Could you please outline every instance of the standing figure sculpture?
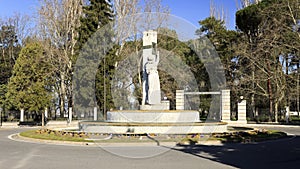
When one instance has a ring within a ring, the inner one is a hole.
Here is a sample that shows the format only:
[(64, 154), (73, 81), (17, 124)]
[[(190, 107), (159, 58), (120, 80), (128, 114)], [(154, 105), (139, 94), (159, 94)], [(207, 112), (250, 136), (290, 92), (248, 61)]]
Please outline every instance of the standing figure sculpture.
[(148, 104), (159, 104), (161, 100), (160, 86), (160, 82), (158, 73), (157, 68), (159, 60), (159, 54), (157, 53), (156, 57), (148, 57), (147, 59), (146, 68), (146, 72), (148, 76), (148, 94), (147, 92), (148, 98)]
[(160, 104), (161, 102), (161, 97), (160, 82), (158, 73), (157, 68), (159, 61), (159, 53), (158, 53), (156, 48), (157, 40), (157, 32), (150, 30), (151, 31), (144, 32), (143, 37), (143, 96), (142, 105), (149, 104), (151, 105), (156, 104)]

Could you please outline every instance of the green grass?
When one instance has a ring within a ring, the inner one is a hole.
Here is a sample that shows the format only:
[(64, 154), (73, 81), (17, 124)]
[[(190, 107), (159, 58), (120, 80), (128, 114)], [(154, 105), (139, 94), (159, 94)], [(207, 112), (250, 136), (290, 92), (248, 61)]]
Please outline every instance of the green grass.
[(223, 143), (241, 143), (258, 142), (283, 138), (287, 136), (286, 133), (280, 131), (272, 130), (265, 130), (261, 131), (254, 130), (250, 131), (243, 131), (229, 132), (225, 133), (208, 135), (204, 135), (201, 137), (192, 137), (188, 136), (184, 138), (179, 141), (179, 144), (185, 144), (187, 143), (191, 145), (197, 144), (200, 141), (213, 141), (217, 140), (222, 142)]
[(235, 142), (242, 143), (253, 142), (257, 142), (271, 140), (282, 138), (287, 136), (287, 134), (283, 132), (275, 130), (266, 130), (262, 131), (252, 130), (254, 131), (241, 132), (225, 133), (221, 134), (217, 134), (213, 136), (224, 143), (229, 142)]
[(64, 141), (81, 142), (91, 142), (93, 141), (85, 140), (86, 137), (82, 137), (76, 136), (75, 137), (67, 134), (65, 135), (57, 135), (53, 132), (48, 133), (46, 132), (41, 132), (40, 134), (39, 130), (30, 130), (19, 133), (21, 136), (26, 137), (37, 139), (50, 140)]
[[(261, 131), (255, 130), (249, 131), (239, 131), (208, 135), (189, 135), (165, 136), (164, 135), (160, 136), (154, 137), (157, 141), (162, 142), (171, 142), (184, 143), (188, 143), (192, 145), (202, 141), (211, 141), (216, 140), (220, 141), (224, 143), (238, 143), (257, 142), (276, 139), (286, 137), (286, 133), (274, 130), (265, 130)], [(104, 138), (109, 136), (108, 135), (102, 136), (104, 135), (96, 134), (93, 135), (84, 133), (68, 131), (69, 132), (63, 131), (58, 131), (46, 129), (42, 129), (38, 130), (31, 130), (20, 133), (21, 136), (26, 137), (37, 139), (50, 140), (64, 141), (81, 142), (86, 142), (109, 143), (134, 143), (151, 142), (155, 142), (155, 140), (150, 139), (145, 136), (135, 135), (115, 135), (110, 139), (105, 140)]]
[[(149, 142), (154, 142), (156, 141), (150, 139), (143, 135), (143, 139), (140, 139), (140, 136), (130, 135), (132, 136), (115, 136), (111, 139), (104, 140), (103, 138), (106, 136), (102, 136), (102, 141), (101, 139), (99, 140), (100, 135), (90, 135), (92, 134), (86, 135), (80, 134), (76, 132), (68, 131), (69, 132), (63, 131), (57, 131), (45, 129), (45, 130), (40, 129), (42, 130), (30, 130), (20, 133), (21, 136), (30, 138), (48, 140), (64, 141), (81, 142), (87, 142), (108, 143), (128, 143)], [(168, 139), (166, 138), (165, 138), (157, 140), (160, 142), (177, 142), (181, 140), (177, 138), (172, 138)], [(76, 133), (77, 134), (72, 134), (72, 133)]]

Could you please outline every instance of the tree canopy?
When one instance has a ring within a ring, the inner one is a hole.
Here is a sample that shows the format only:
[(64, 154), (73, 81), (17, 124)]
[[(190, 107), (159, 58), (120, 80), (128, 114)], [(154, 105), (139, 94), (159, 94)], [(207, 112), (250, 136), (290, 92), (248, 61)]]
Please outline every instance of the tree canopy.
[(13, 74), (8, 84), (6, 96), (10, 105), (15, 107), (19, 109), (23, 109), (31, 111), (38, 111), (43, 110), (50, 105), (52, 96), (51, 91), (51, 78), (52, 74), (51, 66), (49, 62), (45, 56), (45, 52), (42, 46), (38, 43), (30, 43), (25, 46), (21, 51), (19, 56), (13, 69)]

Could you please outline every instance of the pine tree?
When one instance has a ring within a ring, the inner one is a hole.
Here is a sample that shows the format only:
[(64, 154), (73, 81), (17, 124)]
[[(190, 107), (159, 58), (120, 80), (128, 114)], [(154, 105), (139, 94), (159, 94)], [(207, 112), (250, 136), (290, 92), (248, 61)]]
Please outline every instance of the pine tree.
[(112, 21), (113, 19), (113, 14), (111, 2), (110, 0), (89, 0), (87, 4), (88, 5), (83, 6), (83, 15), (80, 20), (81, 24), (78, 30), (79, 36), (77, 46), (78, 51), (80, 51), (81, 50), (83, 46), (94, 33), (102, 27), (106, 25)]
[(10, 76), (11, 78), (13, 67), (20, 51), (20, 45), (18, 42), (17, 37), (14, 26), (9, 24), (3, 24), (0, 28), (0, 79), (0, 109), (2, 109), (5, 113), (5, 99), (6, 101), (5, 95), (7, 91), (7, 86)]
[[(75, 104), (77, 113), (86, 113), (91, 110), (89, 108), (93, 107), (97, 104), (105, 119), (106, 110), (113, 107), (112, 98), (110, 92), (110, 80), (113, 73), (115, 61), (116, 58), (111, 45), (113, 33), (110, 24), (114, 17), (111, 2), (106, 0), (90, 0), (83, 8), (83, 15), (80, 20), (81, 24), (78, 31), (79, 35), (77, 46), (77, 54), (78, 58), (76, 62), (76, 76), (74, 80), (76, 81), (76, 86), (74, 86)], [(95, 94), (91, 92), (91, 87), (96, 88), (96, 100), (90, 97)], [(95, 72), (94, 68), (98, 69), (97, 74), (94, 74)], [(101, 65), (95, 65), (99, 63)]]
[(52, 75), (51, 66), (49, 62), (45, 56), (45, 53), (42, 47), (39, 43), (30, 43), (23, 48), (20, 53), (19, 57), (16, 62), (13, 69), (13, 74), (8, 84), (7, 91), (6, 95), (7, 101), (11, 107), (15, 107), (21, 109), (38, 112), (43, 110), (49, 105), (51, 100), (50, 85), (50, 80)]
[(14, 65), (20, 51), (20, 46), (18, 42), (17, 37), (15, 30), (15, 27), (10, 25), (3, 25), (0, 29), (0, 49), (1, 53), (0, 62), (0, 84), (7, 84), (8, 80), (10, 77), (12, 73), (13, 65)]
[[(291, 73), (298, 73), (292, 70), (298, 66), (292, 64), (294, 61), (299, 64), (299, 41), (300, 35), (298, 30), (299, 10), (299, 1), (289, 0), (262, 0), (260, 3), (251, 5), (243, 9), (239, 10), (236, 14), (236, 24), (242, 35), (239, 40), (237, 52), (238, 58), (238, 62), (243, 65), (236, 71), (240, 71), (243, 78), (242, 81), (240, 91), (251, 94), (251, 102), (252, 109), (267, 107), (264, 103), (268, 103), (269, 105), (268, 119), (278, 121), (280, 116), (280, 112), (279, 109), (285, 106), (289, 106), (291, 97), (292, 96), (291, 91), (297, 87), (291, 84), (297, 84), (297, 76), (291, 76)], [(244, 64), (246, 60), (248, 64)], [(252, 114), (256, 113), (254, 110)]]

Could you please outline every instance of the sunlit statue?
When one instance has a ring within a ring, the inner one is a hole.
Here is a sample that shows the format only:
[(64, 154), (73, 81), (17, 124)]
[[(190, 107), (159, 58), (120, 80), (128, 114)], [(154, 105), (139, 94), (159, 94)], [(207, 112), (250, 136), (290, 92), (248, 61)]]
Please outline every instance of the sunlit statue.
[(143, 33), (143, 94), (142, 105), (148, 104), (152, 105), (153, 104), (160, 104), (161, 102), (161, 97), (160, 82), (157, 67), (158, 67), (159, 59), (159, 52), (158, 52), (156, 47), (157, 41), (157, 32), (150, 30)]

